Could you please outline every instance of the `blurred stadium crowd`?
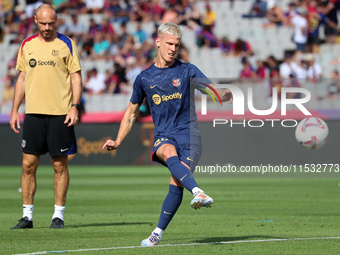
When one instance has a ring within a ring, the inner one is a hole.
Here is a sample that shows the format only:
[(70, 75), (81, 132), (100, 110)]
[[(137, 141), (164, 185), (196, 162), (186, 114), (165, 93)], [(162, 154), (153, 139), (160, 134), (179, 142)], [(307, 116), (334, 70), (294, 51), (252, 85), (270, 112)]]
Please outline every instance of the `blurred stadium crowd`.
[[(132, 90), (132, 85), (137, 74), (152, 64), (156, 55), (157, 49), (154, 44), (158, 25), (164, 22), (173, 22), (179, 24), (184, 32), (178, 58), (185, 62), (190, 62), (196, 65), (209, 77), (216, 78), (216, 82), (235, 82), (239, 84), (262, 84), (264, 80), (270, 79), (266, 87), (299, 86), (303, 84), (322, 84), (323, 88), (317, 96), (317, 100), (330, 99), (337, 100), (340, 92), (339, 67), (340, 46), (338, 39), (338, 11), (340, 7), (340, 0), (213, 0), (209, 1), (187, 0), (58, 0), (47, 1), (31, 0), (17, 0), (11, 1), (1, 0), (0, 60), (3, 64), (0, 73), (0, 86), (1, 104), (0, 113), (5, 114), (10, 112), (16, 79), (18, 74), (15, 68), (17, 51), (23, 39), (38, 32), (33, 20), (34, 9), (42, 3), (50, 3), (56, 8), (58, 15), (58, 31), (72, 38), (78, 46), (81, 60), (84, 89), (84, 100), (87, 112), (118, 111), (125, 109)], [(113, 100), (117, 100), (114, 106), (106, 107)], [(262, 95), (270, 96), (270, 89)]]

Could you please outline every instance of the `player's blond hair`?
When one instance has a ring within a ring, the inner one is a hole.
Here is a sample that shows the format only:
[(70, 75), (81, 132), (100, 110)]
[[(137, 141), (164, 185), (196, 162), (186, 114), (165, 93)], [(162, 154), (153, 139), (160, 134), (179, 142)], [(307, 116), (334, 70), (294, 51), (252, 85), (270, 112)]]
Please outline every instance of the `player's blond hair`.
[(159, 38), (160, 34), (167, 34), (173, 36), (174, 36), (181, 39), (182, 37), (182, 32), (180, 28), (177, 24), (173, 23), (162, 23), (158, 28), (157, 34)]

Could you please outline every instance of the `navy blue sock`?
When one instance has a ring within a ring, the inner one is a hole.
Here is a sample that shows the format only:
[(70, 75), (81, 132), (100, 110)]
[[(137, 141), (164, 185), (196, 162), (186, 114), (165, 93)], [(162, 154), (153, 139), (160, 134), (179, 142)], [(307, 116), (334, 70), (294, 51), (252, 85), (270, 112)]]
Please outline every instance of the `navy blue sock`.
[(166, 197), (163, 202), (162, 209), (157, 227), (163, 230), (165, 230), (175, 214), (181, 203), (183, 198), (183, 187), (173, 186), (175, 185), (169, 185), (169, 191)]
[(179, 156), (174, 156), (169, 158), (165, 161), (170, 171), (175, 178), (187, 189), (191, 192), (194, 187), (198, 187), (198, 186), (194, 178), (192, 173), (185, 165), (181, 163), (178, 157)]

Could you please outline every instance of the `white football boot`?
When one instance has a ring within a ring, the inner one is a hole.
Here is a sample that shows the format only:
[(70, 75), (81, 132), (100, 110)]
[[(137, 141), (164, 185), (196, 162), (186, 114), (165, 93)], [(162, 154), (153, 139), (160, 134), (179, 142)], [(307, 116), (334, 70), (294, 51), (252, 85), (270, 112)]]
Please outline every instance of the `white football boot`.
[(204, 193), (202, 192), (200, 192), (195, 195), (190, 204), (192, 208), (196, 209), (200, 209), (201, 207), (205, 207), (210, 208), (213, 203), (214, 203), (213, 199)]
[(155, 246), (160, 242), (161, 238), (157, 233), (153, 232), (147, 239), (145, 239), (141, 242), (141, 246), (149, 247), (154, 246)]

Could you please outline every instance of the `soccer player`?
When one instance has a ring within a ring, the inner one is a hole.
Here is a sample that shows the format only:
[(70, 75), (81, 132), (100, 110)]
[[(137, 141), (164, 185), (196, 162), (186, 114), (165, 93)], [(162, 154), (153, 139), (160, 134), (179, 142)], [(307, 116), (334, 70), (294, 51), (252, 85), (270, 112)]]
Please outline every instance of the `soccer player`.
[(81, 69), (76, 45), (70, 38), (56, 32), (56, 26), (57, 16), (55, 11), (49, 4), (42, 4), (37, 8), (34, 18), (38, 28), (39, 32), (23, 41), (18, 54), (16, 70), (20, 71), (16, 85), (10, 123), (11, 128), (15, 133), (19, 133), (20, 125), (20, 118), (18, 114), (18, 108), (25, 98), (25, 116), (21, 147), (23, 153), (21, 182), (23, 206), (23, 216), (13, 229), (33, 228), (33, 203), (36, 190), (36, 173), (41, 155), (49, 151), (54, 169), (54, 183), (55, 201), (54, 212), (50, 228), (64, 228), (64, 214), (66, 198), (69, 183), (68, 160), (68, 155), (76, 153), (77, 149), (74, 127), (78, 122), (78, 113), (82, 90)]
[[(101, 149), (116, 150), (121, 144), (130, 131), (135, 120), (140, 106), (145, 98), (149, 104), (155, 127), (154, 138), (154, 146), (152, 152), (153, 161), (161, 163), (169, 169), (171, 173), (169, 191), (164, 201), (157, 227), (148, 238), (141, 242), (141, 246), (153, 246), (158, 244), (164, 231), (174, 216), (182, 201), (184, 187), (194, 194), (190, 205), (195, 209), (202, 207), (209, 207), (215, 202), (197, 184), (192, 174), (201, 155), (201, 141), (194, 104), (194, 88), (208, 89), (204, 83), (208, 81), (205, 75), (194, 65), (181, 62), (175, 58), (179, 48), (182, 34), (180, 28), (174, 23), (162, 23), (158, 29), (158, 36), (155, 41), (158, 51), (156, 62), (138, 75), (134, 83), (133, 93), (128, 107), (121, 122), (116, 140), (107, 140)], [(224, 92), (217, 90), (223, 102), (231, 100), (231, 94), (229, 90)], [(191, 84), (192, 77), (196, 80), (195, 84)], [(210, 82), (209, 87), (216, 91)], [(201, 78), (202, 83), (198, 82)]]

